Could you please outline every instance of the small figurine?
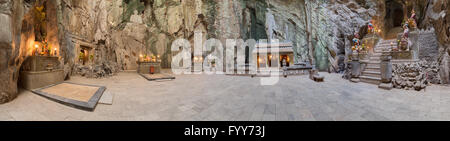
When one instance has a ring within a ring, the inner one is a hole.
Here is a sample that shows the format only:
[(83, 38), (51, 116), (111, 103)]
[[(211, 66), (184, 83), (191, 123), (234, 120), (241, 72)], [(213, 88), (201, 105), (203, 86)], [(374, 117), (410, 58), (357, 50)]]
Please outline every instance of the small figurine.
[(416, 28), (417, 27), (416, 18), (416, 14), (415, 10), (412, 10), (411, 15), (411, 16), (408, 20), (408, 22), (411, 26), (411, 28)]
[(371, 20), (368, 25), (368, 32), (370, 33), (374, 33), (375, 31), (374, 30), (373, 21)]
[(403, 34), (403, 38), (409, 38), (409, 24), (407, 23), (405, 23), (403, 27), (404, 31)]
[(352, 40), (354, 45), (352, 49), (355, 50), (360, 51), (361, 50), (360, 45), (361, 45), (359, 37), (359, 34), (357, 33), (355, 33), (353, 40)]
[(408, 49), (408, 45), (409, 31), (409, 27), (408, 23), (405, 23), (403, 27), (404, 29), (404, 30), (401, 40), (400, 45), (400, 49), (402, 50), (406, 50)]

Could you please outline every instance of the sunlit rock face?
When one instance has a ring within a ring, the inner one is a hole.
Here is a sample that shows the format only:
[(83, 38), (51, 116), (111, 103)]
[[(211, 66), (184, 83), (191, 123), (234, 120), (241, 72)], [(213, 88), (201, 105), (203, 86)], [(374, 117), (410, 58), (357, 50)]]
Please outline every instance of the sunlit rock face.
[(19, 73), (20, 67), (25, 58), (26, 54), (27, 54), (26, 41), (21, 41), (21, 36), (26, 36), (30, 33), (21, 34), (22, 27), (24, 30), (30, 29), (30, 25), (26, 23), (22, 26), (22, 21), (29, 8), (30, 4), (27, 3), (22, 0), (0, 0), (0, 63), (0, 104), (10, 101), (16, 97), (18, 92), (17, 83), (19, 77)]

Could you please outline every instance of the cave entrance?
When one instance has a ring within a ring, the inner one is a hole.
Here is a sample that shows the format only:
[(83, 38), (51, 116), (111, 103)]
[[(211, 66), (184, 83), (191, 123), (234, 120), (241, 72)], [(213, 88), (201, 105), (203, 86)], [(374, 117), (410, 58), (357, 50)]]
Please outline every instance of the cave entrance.
[(268, 38), (265, 27), (265, 19), (263, 19), (263, 17), (257, 15), (257, 12), (260, 12), (264, 10), (262, 8), (257, 6), (256, 8), (249, 8), (250, 16), (250, 31), (248, 31), (249, 33), (249, 39), (254, 39), (258, 41), (258, 40), (262, 39), (266, 39)]
[(86, 65), (87, 64), (89, 60), (88, 55), (89, 57), (89, 51), (88, 47), (82, 46), (81, 47), (80, 54), (79, 59), (80, 57), (80, 63), (81, 61), (82, 65)]
[(402, 32), (402, 24), (405, 19), (406, 19), (405, 14), (404, 5), (400, 3), (395, 0), (387, 0), (386, 3), (386, 11), (385, 22), (386, 38), (394, 38), (398, 35), (397, 34)]
[(394, 28), (396, 27), (400, 27), (402, 26), (402, 22), (403, 18), (399, 18), (403, 16), (403, 11), (400, 9), (395, 9), (394, 14), (393, 12), (393, 17), (398, 17), (393, 19), (393, 23), (392, 23)]

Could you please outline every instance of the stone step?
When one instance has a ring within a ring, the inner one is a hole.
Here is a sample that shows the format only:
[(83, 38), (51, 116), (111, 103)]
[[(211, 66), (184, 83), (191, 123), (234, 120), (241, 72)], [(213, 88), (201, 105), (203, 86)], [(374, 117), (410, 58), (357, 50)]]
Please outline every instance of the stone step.
[(371, 56), (368, 58), (372, 61), (379, 61), (381, 59), (380, 56)]
[(392, 44), (394, 45), (388, 44), (383, 44), (381, 45), (376, 45), (376, 47), (386, 47), (397, 46), (397, 44)]
[(380, 71), (381, 67), (380, 69), (380, 66), (367, 66), (365, 69), (365, 71)]
[(380, 43), (384, 43), (396, 41), (396, 39), (393, 39), (389, 40), (381, 40)]
[(380, 67), (380, 63), (367, 63), (367, 67)]
[(371, 57), (381, 57), (382, 55), (382, 53), (374, 53), (376, 54), (372, 54)]
[(365, 68), (365, 71), (380, 71), (380, 68), (372, 67), (374, 68)]
[(398, 48), (395, 46), (391, 46), (393, 47), (389, 46), (390, 47), (377, 47), (373, 49), (387, 49)]
[(391, 43), (394, 45), (398, 43), (396, 42), (383, 42), (385, 43), (380, 43), (376, 45), (391, 45)]
[(395, 47), (398, 45), (378, 45), (374, 48), (388, 48)]
[(385, 42), (379, 43), (376, 45), (391, 45), (391, 43), (393, 44), (397, 44), (397, 41), (393, 41), (395, 42)]
[(381, 82), (381, 78), (368, 76), (360, 76), (361, 83), (362, 82), (363, 82), (371, 84), (379, 85)]
[(394, 46), (392, 47), (378, 47), (374, 48), (375, 50), (378, 49), (387, 49), (398, 48)]
[(393, 39), (389, 40), (381, 40), (380, 43), (393, 42), (397, 41), (397, 39)]
[(367, 63), (370, 64), (380, 64), (381, 63), (381, 59), (372, 59)]
[(382, 43), (375, 45), (378, 46), (386, 46), (397, 45), (397, 43), (395, 41), (394, 43), (390, 44), (392, 43)]
[(375, 49), (380, 48), (393, 48), (397, 46), (376, 46)]
[(366, 64), (368, 65), (364, 68), (369, 69), (376, 69), (374, 70), (379, 69), (380, 69), (380, 64), (379, 63), (377, 64)]
[(380, 70), (376, 71), (371, 70), (369, 71), (370, 70), (366, 70), (362, 72), (362, 76), (368, 76), (372, 77), (381, 78), (381, 74)]
[(391, 51), (393, 49), (376, 49), (375, 48), (374, 53), (383, 53), (383, 51)]

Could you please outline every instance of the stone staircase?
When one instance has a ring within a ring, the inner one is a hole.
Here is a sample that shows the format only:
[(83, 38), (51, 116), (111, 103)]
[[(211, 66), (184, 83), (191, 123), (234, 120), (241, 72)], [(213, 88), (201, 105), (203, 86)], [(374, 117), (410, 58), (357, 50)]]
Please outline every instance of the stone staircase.
[[(374, 47), (373, 53), (370, 54), (369, 59), (370, 60), (366, 60), (367, 64), (366, 68), (362, 71), (360, 78), (361, 82), (362, 82), (379, 85), (381, 82), (381, 74), (380, 67), (381, 59), (380, 59), (383, 52), (388, 52), (392, 50), (392, 47), (396, 47), (397, 46), (395, 38), (391, 40), (380, 40), (378, 44)], [(393, 43), (392, 45), (390, 44)]]

